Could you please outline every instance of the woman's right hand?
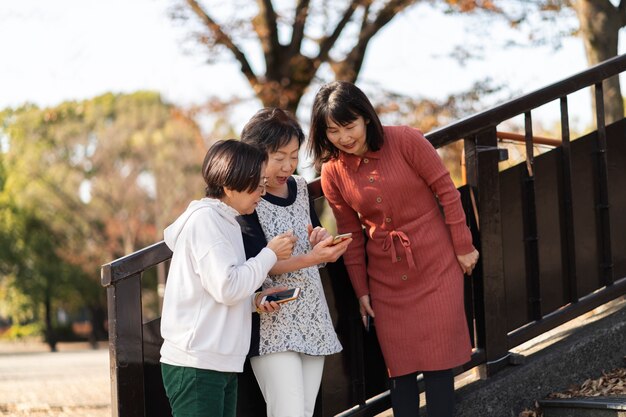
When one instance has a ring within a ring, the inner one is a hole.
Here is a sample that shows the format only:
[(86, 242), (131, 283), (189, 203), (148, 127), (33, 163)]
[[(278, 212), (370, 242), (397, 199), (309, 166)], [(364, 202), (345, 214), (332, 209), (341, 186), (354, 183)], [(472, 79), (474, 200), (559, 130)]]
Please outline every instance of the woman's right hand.
[(352, 240), (352, 238), (347, 239), (335, 245), (332, 245), (333, 240), (333, 236), (329, 236), (322, 240), (313, 247), (310, 253), (318, 263), (331, 262), (335, 262), (338, 258), (344, 254)]
[(359, 298), (360, 310), (361, 317), (362, 319), (363, 325), (367, 327), (367, 317), (368, 315), (374, 319), (375, 315), (370, 303), (370, 296), (368, 295), (364, 295)]
[(287, 259), (291, 256), (293, 249), (295, 243), (297, 239), (291, 231), (277, 235), (268, 242), (267, 247), (275, 252), (278, 260), (283, 260)]

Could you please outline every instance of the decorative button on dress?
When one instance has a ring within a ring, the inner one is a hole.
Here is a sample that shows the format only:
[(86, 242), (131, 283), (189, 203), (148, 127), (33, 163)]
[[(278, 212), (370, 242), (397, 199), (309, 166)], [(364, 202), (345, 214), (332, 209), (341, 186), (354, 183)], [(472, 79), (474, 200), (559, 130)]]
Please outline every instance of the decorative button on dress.
[[(449, 369), (467, 362), (470, 358), (471, 348), (463, 305), (463, 274), (456, 257), (474, 251), (458, 192), (436, 151), (418, 130), (402, 126), (384, 126), (385, 141), (380, 150), (366, 152), (362, 157), (341, 152), (339, 157), (324, 164), (322, 171), (322, 188), (335, 216), (339, 233), (353, 232), (353, 240), (343, 257), (357, 297), (369, 294), (375, 317), (376, 331), (390, 376), (395, 377), (414, 372)], [(368, 238), (366, 243), (362, 233), (364, 228)], [(439, 207), (443, 208), (445, 219)]]
[[(280, 275), (271, 275), (262, 288), (278, 286), (301, 287), (300, 298), (283, 304), (278, 312), (260, 315), (260, 333), (259, 354), (263, 355), (276, 352), (293, 351), (313, 355), (327, 355), (339, 352), (342, 348), (335, 332), (326, 301), (317, 265)], [(278, 234), (292, 230), (298, 239), (293, 251), (293, 256), (308, 253), (311, 249), (308, 238), (307, 225), (311, 223), (310, 207), (306, 179), (294, 175), (297, 185), (297, 195), (293, 204), (286, 206), (276, 205), (262, 198), (256, 209), (259, 222), (268, 241)]]

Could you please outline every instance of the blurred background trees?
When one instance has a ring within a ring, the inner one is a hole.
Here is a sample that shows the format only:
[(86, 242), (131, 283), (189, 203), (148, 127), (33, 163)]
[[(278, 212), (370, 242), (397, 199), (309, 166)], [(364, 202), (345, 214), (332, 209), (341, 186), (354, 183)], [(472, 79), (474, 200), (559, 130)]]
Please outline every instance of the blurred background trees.
[(103, 338), (106, 301), (99, 280), (99, 269), (102, 264), (160, 240), (163, 227), (193, 198), (203, 196), (203, 183), (198, 174), (206, 146), (196, 123), (174, 106), (164, 103), (157, 93), (139, 92), (127, 95), (108, 94), (80, 102), (65, 102), (55, 107), (43, 109), (29, 105), (0, 113), (0, 134), (5, 142), (5, 151), (2, 155), (3, 179), (0, 191), (0, 245), (0, 269), (28, 299), (35, 313), (33, 319), (45, 318), (47, 341), (54, 347), (53, 312), (62, 307), (71, 311), (80, 306), (67, 304), (66, 300), (78, 300), (89, 310), (95, 338)]

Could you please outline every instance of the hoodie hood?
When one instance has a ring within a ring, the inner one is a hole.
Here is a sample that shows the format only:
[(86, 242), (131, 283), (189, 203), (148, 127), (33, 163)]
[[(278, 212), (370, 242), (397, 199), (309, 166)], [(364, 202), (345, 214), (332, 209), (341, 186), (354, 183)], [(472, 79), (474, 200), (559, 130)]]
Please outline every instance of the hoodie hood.
[(237, 224), (235, 217), (239, 215), (237, 211), (220, 200), (211, 198), (202, 198), (204, 199), (192, 201), (184, 212), (169, 226), (164, 231), (164, 240), (167, 246), (173, 251), (177, 241), (184, 227), (192, 214), (201, 209), (209, 209), (217, 212), (229, 222)]

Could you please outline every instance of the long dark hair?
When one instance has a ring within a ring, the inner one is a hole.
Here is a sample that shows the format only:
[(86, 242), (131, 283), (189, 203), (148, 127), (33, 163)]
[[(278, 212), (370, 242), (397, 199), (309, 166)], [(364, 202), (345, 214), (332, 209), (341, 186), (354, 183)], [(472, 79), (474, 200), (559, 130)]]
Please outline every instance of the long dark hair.
[(268, 107), (260, 110), (247, 122), (242, 131), (241, 136), (241, 141), (261, 147), (268, 152), (275, 152), (280, 148), (288, 144), (296, 136), (299, 147), (305, 139), (302, 129), (293, 115), (289, 112), (280, 108)]
[(259, 148), (234, 139), (221, 140), (212, 145), (205, 156), (202, 168), (202, 175), (206, 185), (206, 197), (221, 198), (225, 195), (224, 188), (228, 188), (240, 192), (245, 191), (252, 192), (260, 185), (262, 165), (267, 161), (267, 153)]
[(367, 122), (366, 133), (366, 142), (369, 150), (374, 151), (379, 150), (384, 142), (384, 134), (382, 125), (373, 106), (365, 94), (352, 83), (344, 81), (336, 81), (323, 85), (315, 96), (312, 111), (308, 150), (313, 157), (316, 168), (320, 168), (321, 164), (338, 156), (340, 151), (328, 140), (326, 133), (328, 119), (342, 126), (346, 126), (361, 116)]

